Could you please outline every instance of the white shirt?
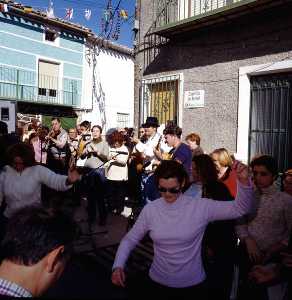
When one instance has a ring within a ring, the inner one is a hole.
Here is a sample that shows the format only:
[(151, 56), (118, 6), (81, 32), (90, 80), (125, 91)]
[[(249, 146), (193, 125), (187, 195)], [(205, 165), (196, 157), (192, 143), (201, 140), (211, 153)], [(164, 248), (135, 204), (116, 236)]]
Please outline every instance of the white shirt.
[(136, 146), (137, 151), (144, 154), (151, 162), (151, 164), (144, 169), (148, 170), (152, 170), (152, 164), (156, 158), (153, 150), (156, 146), (157, 147), (161, 140), (161, 135), (157, 132), (149, 138), (146, 143), (139, 142)]
[(0, 205), (4, 198), (7, 205), (4, 214), (8, 219), (17, 210), (26, 206), (41, 204), (41, 186), (44, 184), (53, 189), (60, 191), (68, 190), (72, 185), (66, 185), (67, 176), (56, 174), (47, 168), (40, 165), (36, 165), (25, 169), (20, 173), (13, 168), (7, 165), (0, 174)]

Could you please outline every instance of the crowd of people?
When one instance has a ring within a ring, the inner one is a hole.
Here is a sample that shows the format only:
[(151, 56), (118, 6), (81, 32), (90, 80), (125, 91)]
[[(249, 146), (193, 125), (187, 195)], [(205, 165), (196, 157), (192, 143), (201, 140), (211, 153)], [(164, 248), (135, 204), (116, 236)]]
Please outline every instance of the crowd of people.
[[(117, 128), (105, 133), (101, 126), (84, 121), (74, 128), (63, 129), (59, 118), (51, 119), (51, 128), (36, 124), (20, 136), (8, 135), (6, 123), (0, 124), (0, 167), (1, 237), (3, 248), (0, 252), (3, 262), (0, 268), (0, 294), (5, 294), (5, 288), (10, 282), (19, 283), (20, 278), (6, 275), (17, 269), (25, 271), (30, 264), (43, 271), (44, 277), (49, 276), (37, 265), (49, 259), (52, 264), (57, 263), (60, 255), (72, 240), (72, 233), (66, 242), (63, 236), (56, 237), (58, 241), (41, 253), (38, 260), (30, 261), (10, 240), (24, 232), (26, 224), (42, 227), (43, 218), (47, 220), (59, 220), (61, 212), (44, 196), (57, 195), (60, 202), (69, 190), (77, 206), (81, 198), (87, 198), (87, 211), (89, 225), (98, 220), (99, 226), (105, 226), (109, 213), (135, 218), (134, 225), (121, 241), (113, 266), (112, 283), (123, 288), (127, 283), (125, 266), (132, 250), (146, 234), (153, 240), (154, 256), (147, 280), (138, 287), (143, 295), (150, 297), (163, 294), (163, 299), (189, 299), (190, 295), (198, 299), (245, 299), (253, 297), (262, 300), (285, 300), (292, 296), (290, 280), (292, 261), (292, 170), (286, 170), (281, 178), (282, 186), (275, 184), (279, 174), (276, 160), (268, 155), (259, 155), (252, 159), (249, 166), (237, 161), (226, 148), (218, 148), (207, 155), (200, 146), (201, 138), (197, 133), (188, 133), (182, 140), (182, 129), (173, 122), (168, 122), (162, 130), (156, 117), (148, 117), (135, 136), (134, 128)], [(24, 283), (25, 295), (37, 296), (42, 294), (28, 283)], [(37, 241), (30, 244), (25, 239), (18, 238), (30, 255), (29, 246), (38, 247)], [(55, 280), (61, 273), (64, 266), (61, 262), (59, 268), (51, 267)], [(141, 208), (135, 217), (129, 207), (133, 204)], [(15, 254), (7, 252), (8, 246), (15, 250)], [(17, 220), (23, 220), (24, 224), (17, 227)], [(53, 280), (45, 283), (50, 285)], [(42, 234), (46, 235), (44, 227)]]

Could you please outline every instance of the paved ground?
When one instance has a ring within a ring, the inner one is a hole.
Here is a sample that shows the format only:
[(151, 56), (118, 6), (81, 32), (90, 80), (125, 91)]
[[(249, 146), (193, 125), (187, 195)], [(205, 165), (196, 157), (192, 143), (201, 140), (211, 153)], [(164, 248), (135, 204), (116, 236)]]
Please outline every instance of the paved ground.
[(147, 273), (152, 260), (152, 244), (150, 240), (146, 239), (140, 244), (136, 248), (129, 260), (127, 271), (129, 282), (127, 289), (118, 288), (112, 285), (110, 279), (112, 266), (117, 248), (122, 237), (126, 234), (128, 222), (126, 217), (110, 215), (106, 226), (98, 226), (96, 222), (90, 229), (87, 223), (86, 206), (86, 200), (82, 200), (80, 207), (66, 207), (73, 214), (74, 218), (81, 228), (81, 235), (75, 245), (75, 251), (76, 253), (67, 266), (64, 273), (58, 282), (43, 296), (47, 298), (86, 299), (128, 299), (128, 295), (133, 289), (137, 280), (141, 282)]

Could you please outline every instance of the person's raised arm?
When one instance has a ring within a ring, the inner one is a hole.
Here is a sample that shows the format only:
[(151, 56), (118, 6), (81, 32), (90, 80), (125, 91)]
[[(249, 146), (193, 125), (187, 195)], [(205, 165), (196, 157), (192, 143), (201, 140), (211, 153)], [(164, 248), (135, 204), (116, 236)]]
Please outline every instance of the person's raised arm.
[(206, 199), (202, 199), (205, 206), (205, 215), (208, 222), (217, 220), (232, 219), (238, 218), (250, 212), (254, 204), (254, 193), (252, 184), (249, 176), (248, 167), (240, 162), (236, 161), (232, 167), (236, 172), (237, 176), (238, 191), (234, 201), (217, 201)]

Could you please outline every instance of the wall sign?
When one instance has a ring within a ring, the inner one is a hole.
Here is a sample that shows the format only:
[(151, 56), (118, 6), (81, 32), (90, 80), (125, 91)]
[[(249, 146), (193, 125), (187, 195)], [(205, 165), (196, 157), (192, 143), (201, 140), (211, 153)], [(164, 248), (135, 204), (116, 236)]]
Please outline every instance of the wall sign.
[(187, 108), (193, 108), (204, 107), (204, 99), (205, 91), (203, 90), (196, 90), (192, 91), (185, 91), (184, 102), (184, 107)]

